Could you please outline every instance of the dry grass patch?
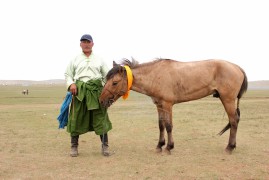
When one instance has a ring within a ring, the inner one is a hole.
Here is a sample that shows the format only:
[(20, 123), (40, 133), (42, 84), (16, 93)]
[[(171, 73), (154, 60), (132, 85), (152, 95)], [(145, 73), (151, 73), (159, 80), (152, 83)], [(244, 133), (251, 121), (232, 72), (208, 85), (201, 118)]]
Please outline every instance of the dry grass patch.
[(269, 143), (268, 139), (269, 135), (269, 91), (249, 91), (241, 101), (241, 120), (239, 126), (237, 140), (237, 148), (232, 155), (227, 155), (224, 151), (228, 141), (228, 132), (221, 136), (216, 135), (227, 123), (227, 117), (219, 100), (210, 97), (195, 101), (175, 105), (173, 109), (174, 127), (173, 132), (175, 147), (170, 156), (163, 152), (159, 154), (155, 152), (159, 134), (156, 108), (149, 97), (132, 92), (129, 99), (116, 102), (108, 111), (113, 125), (113, 130), (109, 132), (110, 148), (116, 153), (108, 158), (101, 155), (101, 144), (98, 136), (93, 133), (82, 135), (79, 142), (79, 155), (76, 159), (69, 157), (70, 145), (69, 134), (64, 130), (57, 129), (58, 123), (56, 119), (65, 93), (64, 87), (37, 86), (39, 87), (31, 87), (29, 96), (24, 96), (19, 93), (20, 87), (13, 87), (9, 89), (2, 89), (8, 87), (1, 87), (0, 104), (0, 119), (1, 123), (0, 136), (0, 179), (269, 179)]

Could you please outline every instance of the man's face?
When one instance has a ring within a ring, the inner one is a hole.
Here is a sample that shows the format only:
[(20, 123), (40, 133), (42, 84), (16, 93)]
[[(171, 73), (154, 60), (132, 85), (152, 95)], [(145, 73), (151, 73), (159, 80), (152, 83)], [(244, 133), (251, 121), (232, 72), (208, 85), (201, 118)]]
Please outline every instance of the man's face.
[(86, 53), (90, 53), (92, 50), (92, 48), (94, 44), (92, 41), (84, 40), (82, 40), (80, 44), (81, 47), (83, 52)]

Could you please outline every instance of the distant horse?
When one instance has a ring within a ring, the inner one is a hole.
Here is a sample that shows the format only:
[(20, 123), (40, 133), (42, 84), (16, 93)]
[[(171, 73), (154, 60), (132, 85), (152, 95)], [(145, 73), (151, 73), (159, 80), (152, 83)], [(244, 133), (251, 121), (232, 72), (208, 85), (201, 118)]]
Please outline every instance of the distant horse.
[(23, 90), (22, 92), (23, 93), (21, 94), (28, 95), (29, 92), (28, 89), (27, 90)]
[(212, 94), (220, 99), (224, 107), (229, 119), (228, 123), (218, 135), (222, 135), (226, 130), (230, 129), (230, 135), (228, 144), (226, 148), (226, 152), (231, 153), (236, 146), (236, 137), (237, 129), (240, 117), (239, 100), (246, 91), (248, 86), (247, 76), (241, 67), (232, 63), (222, 60), (208, 60), (189, 62), (183, 62), (167, 59), (159, 59), (151, 62), (140, 64), (135, 60), (130, 61), (127, 59), (122, 60), (122, 66), (113, 62), (114, 66), (108, 73), (106, 77), (107, 81), (102, 91), (99, 101), (104, 107), (108, 107), (120, 97), (124, 95), (128, 92), (128, 83), (126, 70), (131, 71), (133, 79), (130, 89), (143, 94), (150, 96), (157, 107), (159, 122), (159, 127), (160, 133), (157, 148), (158, 153), (162, 151), (162, 146), (165, 145), (165, 139), (164, 134), (166, 129), (168, 137), (168, 141), (166, 149), (169, 154), (170, 150), (174, 148), (174, 143), (172, 133), (173, 124), (172, 123), (172, 106), (178, 103), (190, 101), (202, 98)]

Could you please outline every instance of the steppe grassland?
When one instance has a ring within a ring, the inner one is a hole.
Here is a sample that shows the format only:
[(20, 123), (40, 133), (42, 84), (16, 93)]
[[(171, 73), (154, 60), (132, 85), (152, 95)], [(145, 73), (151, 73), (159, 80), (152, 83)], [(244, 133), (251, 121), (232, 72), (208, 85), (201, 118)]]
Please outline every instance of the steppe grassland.
[[(107, 158), (102, 156), (100, 152), (101, 144), (98, 136), (93, 133), (88, 133), (81, 136), (79, 150), (80, 155), (76, 158), (69, 157), (70, 143), (69, 134), (64, 130), (59, 130), (56, 118), (59, 114), (61, 105), (66, 94), (65, 86), (50, 85), (25, 87), (19, 86), (0, 86), (0, 120), (1, 124), (0, 135), (0, 179), (7, 179), (128, 179), (251, 179), (269, 179), (269, 110), (269, 91), (249, 90), (240, 101), (241, 117), (237, 138), (237, 148), (231, 156), (223, 153), (228, 141), (229, 131), (221, 136), (216, 135), (227, 123), (227, 116), (220, 101), (212, 96), (199, 100), (175, 105), (173, 109), (173, 121), (174, 125), (173, 132), (175, 147), (171, 155), (154, 153), (157, 144), (159, 135), (157, 111), (150, 98), (144, 95), (132, 92), (128, 100), (118, 100), (109, 110), (110, 118), (113, 124), (113, 130), (109, 132), (110, 148), (115, 154)], [(21, 93), (24, 88), (29, 88), (29, 96)]]

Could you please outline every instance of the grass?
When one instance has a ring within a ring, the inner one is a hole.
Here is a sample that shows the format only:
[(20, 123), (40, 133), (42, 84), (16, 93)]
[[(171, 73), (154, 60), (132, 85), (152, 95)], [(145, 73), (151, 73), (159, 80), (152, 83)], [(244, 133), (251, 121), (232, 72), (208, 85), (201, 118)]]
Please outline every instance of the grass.
[(58, 123), (56, 119), (60, 111), (61, 104), (65, 96), (65, 86), (43, 86), (27, 86), (30, 92), (29, 96), (20, 94), (23, 88), (19, 86), (0, 86), (0, 120), (1, 124), (0, 133), (0, 179), (269, 179), (269, 138), (269, 91), (248, 91), (240, 101), (241, 117), (237, 138), (237, 148), (232, 155), (227, 155), (224, 151), (228, 141), (229, 131), (221, 136), (216, 135), (227, 123), (227, 116), (219, 100), (215, 98), (209, 97), (199, 100), (175, 105), (173, 109), (173, 134), (175, 145), (171, 155), (164, 153), (158, 154), (154, 151), (158, 141), (159, 132), (158, 128), (157, 111), (150, 98), (144, 95), (132, 92), (128, 100), (118, 100), (109, 110), (109, 115), (114, 127), (109, 133), (110, 148), (116, 153), (109, 157), (102, 157), (101, 152), (101, 144), (98, 136), (93, 133), (88, 133), (81, 136), (79, 143), (79, 155), (76, 159), (69, 156), (70, 146), (70, 138), (66, 130), (58, 130)]

